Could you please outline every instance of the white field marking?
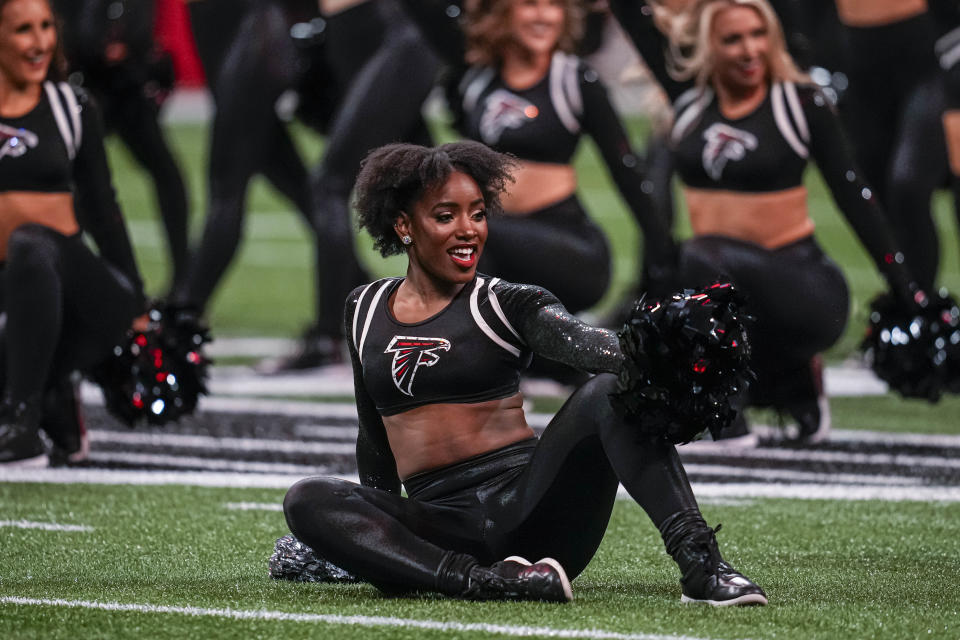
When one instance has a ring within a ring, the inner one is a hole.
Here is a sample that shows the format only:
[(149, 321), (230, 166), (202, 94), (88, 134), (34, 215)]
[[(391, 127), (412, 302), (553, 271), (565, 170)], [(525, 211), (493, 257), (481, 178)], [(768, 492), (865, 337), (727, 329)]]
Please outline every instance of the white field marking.
[(0, 604), (13, 604), (23, 606), (47, 606), (91, 609), (107, 611), (186, 615), (187, 616), (225, 618), (235, 620), (266, 620), (371, 627), (411, 628), (459, 634), (473, 632), (518, 637), (578, 638), (590, 640), (706, 640), (698, 637), (660, 634), (626, 633), (596, 629), (570, 629), (445, 621), (379, 616), (301, 613), (278, 611), (222, 609), (75, 600), (29, 598), (14, 596), (2, 596)]
[[(203, 410), (227, 413), (244, 413), (258, 415), (279, 415), (299, 417), (339, 418), (357, 419), (356, 405), (352, 403), (334, 403), (276, 400), (255, 398), (239, 398), (200, 396), (198, 414), (202, 417)], [(81, 396), (83, 403), (102, 406), (104, 402), (102, 393), (99, 387), (85, 381), (81, 384)]]
[(219, 437), (159, 432), (147, 432), (104, 430), (90, 430), (89, 435), (90, 442), (140, 446), (171, 447), (211, 451), (236, 452), (258, 452), (356, 455), (356, 444), (306, 442), (294, 440), (279, 440), (259, 438), (227, 437)]
[(93, 527), (82, 525), (72, 525), (66, 524), (38, 522), (23, 520), (2, 520), (0, 523), (0, 528), (7, 527), (25, 529), (37, 529), (49, 531), (72, 532), (89, 532), (93, 531)]
[(294, 426), (294, 435), (303, 438), (356, 441), (358, 433), (358, 427), (349, 425), (330, 425), (308, 424), (298, 424)]
[[(86, 484), (149, 486), (173, 485), (224, 488), (252, 488), (287, 489), (307, 475), (300, 474), (176, 471), (139, 471), (83, 468), (7, 469), (0, 468), (0, 482), (23, 483)], [(330, 476), (358, 483), (360, 478), (356, 475), (324, 474)]]
[(225, 507), (229, 510), (237, 510), (246, 511), (250, 510), (275, 511), (282, 511), (283, 507), (281, 503), (267, 503), (245, 502), (232, 502), (230, 503), (225, 503)]
[(826, 473), (797, 470), (735, 467), (730, 465), (715, 465), (688, 463), (683, 466), (689, 475), (707, 475), (733, 477), (754, 478), (758, 480), (802, 482), (817, 482), (828, 484), (900, 486), (921, 485), (925, 483), (925, 479), (920, 477), (905, 477), (874, 475), (850, 473)]
[[(296, 346), (296, 341), (285, 338), (242, 338), (218, 337), (205, 347), (206, 353), (215, 358), (231, 356), (252, 357), (265, 357), (274, 356), (292, 351)], [(224, 367), (215, 367), (214, 370), (227, 369)]]
[(952, 458), (903, 454), (871, 453), (763, 448), (751, 449), (738, 449), (714, 443), (704, 443), (694, 448), (686, 449), (682, 446), (677, 449), (682, 457), (698, 456), (703, 457), (734, 457), (741, 461), (749, 460), (753, 461), (772, 462), (784, 461), (791, 462), (810, 462), (844, 464), (890, 465), (910, 467), (941, 468), (960, 469), (960, 458)]
[[(179, 471), (127, 471), (103, 469), (0, 469), (0, 482), (23, 483), (88, 484), (153, 486), (168, 485), (237, 488), (264, 488), (287, 489), (304, 475)], [(767, 498), (802, 499), (904, 501), (960, 503), (960, 487), (924, 486), (897, 487), (802, 483), (798, 484), (768, 483), (719, 483), (693, 482), (693, 487), (698, 499), (744, 499)], [(329, 475), (354, 482), (360, 482), (357, 475)], [(622, 485), (617, 496), (622, 499), (630, 499)]]
[(220, 471), (261, 474), (288, 474), (302, 477), (328, 474), (330, 467), (266, 462), (261, 462), (176, 455), (93, 451), (88, 455), (88, 460), (100, 464), (120, 464), (147, 467), (168, 467), (197, 470), (201, 472)]
[(806, 483), (796, 484), (752, 483), (703, 483), (693, 482), (692, 486), (696, 497), (719, 498), (765, 498), (834, 500), (847, 501), (876, 500), (892, 502), (960, 502), (960, 486), (919, 486), (901, 487), (838, 485), (827, 485)]

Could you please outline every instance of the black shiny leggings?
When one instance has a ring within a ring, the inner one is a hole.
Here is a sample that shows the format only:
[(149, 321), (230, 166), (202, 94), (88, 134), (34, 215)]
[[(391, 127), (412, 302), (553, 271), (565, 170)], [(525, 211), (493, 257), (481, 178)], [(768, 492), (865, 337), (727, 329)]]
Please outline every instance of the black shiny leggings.
[(159, 110), (156, 103), (144, 96), (138, 86), (137, 90), (108, 94), (100, 93), (98, 97), (103, 108), (107, 127), (118, 135), (135, 159), (150, 174), (166, 235), (171, 259), (171, 290), (184, 282), (187, 270), (188, 250), (188, 201), (185, 185), (177, 162), (174, 158), (159, 122)]
[(809, 364), (812, 357), (835, 343), (842, 334), (848, 317), (849, 294), (842, 272), (822, 251), (812, 237), (774, 250), (769, 250), (749, 242), (718, 236), (698, 236), (681, 245), (680, 282), (683, 287), (699, 287), (718, 280), (733, 282), (747, 297), (746, 311), (756, 319), (747, 328), (751, 346), (751, 365), (758, 377), (757, 384), (750, 387), (757, 404), (780, 404), (792, 381), (799, 376), (809, 378)]
[(112, 347), (120, 341), (136, 312), (136, 297), (128, 280), (85, 245), (80, 235), (66, 236), (41, 225), (24, 225), (13, 232), (8, 242), (6, 262), (0, 270), (0, 309), (5, 320), (0, 331), (0, 373), (4, 378), (0, 385), (7, 397), (15, 404), (29, 399), (42, 391), (53, 378), (95, 364), (108, 355)]
[(590, 308), (602, 298), (609, 285), (611, 274), (611, 258), (608, 243), (601, 229), (590, 220), (576, 195), (529, 214), (502, 214), (488, 219), (489, 234), (478, 268), (485, 273), (494, 273), (511, 282), (535, 282), (551, 291), (573, 313)]
[(615, 386), (615, 376), (602, 373), (581, 386), (558, 412), (540, 439), (521, 442), (435, 471), (415, 474), (404, 482), (410, 498), (333, 478), (311, 478), (299, 482), (288, 491), (283, 508), (292, 533), (323, 557), (383, 589), (435, 589), (437, 572), (446, 551), (470, 554), (485, 565), (514, 553), (535, 560), (548, 556), (558, 560), (572, 578), (580, 574), (596, 552), (609, 522), (619, 481), (657, 526), (679, 511), (698, 508), (675, 446), (640, 439), (635, 429), (614, 414), (608, 399)]
[(327, 56), (340, 85), (348, 87), (333, 116), (321, 164), (311, 177), (312, 194), (316, 206), (315, 225), (318, 230), (318, 330), (327, 335), (341, 337), (343, 302), (352, 289), (370, 280), (356, 255), (350, 215), (349, 197), (363, 158), (372, 150), (388, 143), (404, 141), (430, 146), (431, 138), (421, 114), (421, 108), (433, 85), (439, 62), (405, 14), (392, 2), (370, 0), (329, 18), (328, 25)]
[[(254, 175), (262, 174), (292, 202), (312, 229), (314, 218), (306, 168), (285, 126), (276, 115), (275, 106), (278, 97), (297, 83), (298, 58), (289, 34), (288, 17), (281, 3), (273, 0), (234, 4), (229, 0), (190, 3), (194, 31), (203, 60), (216, 106), (211, 132), (208, 177), (208, 210), (202, 237), (192, 253), (186, 281), (176, 292), (175, 300), (203, 309), (231, 263), (241, 240), (248, 184)], [(225, 18), (233, 28), (230, 37), (223, 37), (226, 28), (219, 18)], [(239, 20), (236, 13), (245, 12)]]
[(941, 117), (946, 101), (943, 80), (933, 57), (934, 35), (930, 17), (924, 14), (895, 24), (865, 29), (847, 28), (850, 60), (850, 84), (843, 107), (844, 121), (855, 145), (858, 163), (867, 179), (881, 196), (898, 242), (914, 275), (923, 289), (931, 290), (935, 282), (940, 256), (938, 236), (931, 210), (933, 190), (948, 183), (948, 166)]

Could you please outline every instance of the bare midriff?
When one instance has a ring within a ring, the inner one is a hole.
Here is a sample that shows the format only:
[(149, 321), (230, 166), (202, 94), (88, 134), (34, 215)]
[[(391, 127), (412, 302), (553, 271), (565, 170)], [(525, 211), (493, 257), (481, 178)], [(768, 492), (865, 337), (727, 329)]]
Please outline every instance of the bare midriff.
[(854, 27), (871, 27), (887, 25), (919, 15), (927, 10), (927, 0), (836, 0), (838, 15), (842, 23)]
[(441, 403), (428, 405), (383, 418), (390, 446), (395, 458), (400, 479), (405, 479), (415, 473), (446, 466), (514, 443), (531, 437), (535, 434), (526, 422), (522, 406), (523, 396), (519, 392), (511, 397), (482, 402), (454, 404)]
[(505, 213), (511, 215), (522, 215), (531, 213), (566, 199), (575, 193), (577, 186), (576, 172), (571, 165), (520, 161), (517, 169), (513, 171), (514, 183), (507, 183), (507, 189), (501, 199)]
[(368, 1), (369, 0), (320, 0), (319, 4), (320, 9), (324, 16), (329, 16), (343, 11)]
[(811, 235), (815, 226), (808, 213), (806, 187), (799, 186), (787, 190), (755, 193), (684, 188), (692, 229), (695, 235), (720, 235), (754, 243), (769, 249), (781, 247)]
[(6, 260), (7, 247), (10, 236), (15, 229), (26, 224), (38, 224), (48, 227), (65, 235), (71, 235), (77, 233), (79, 229), (74, 210), (72, 193), (66, 192), (52, 193), (9, 191), (0, 193), (0, 260)]

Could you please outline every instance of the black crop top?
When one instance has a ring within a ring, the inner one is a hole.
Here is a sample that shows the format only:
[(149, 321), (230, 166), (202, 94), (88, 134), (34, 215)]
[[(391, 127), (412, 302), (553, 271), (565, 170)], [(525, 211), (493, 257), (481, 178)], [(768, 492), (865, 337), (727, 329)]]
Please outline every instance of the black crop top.
[(549, 291), (533, 285), (513, 284), (478, 273), (441, 312), (419, 323), (401, 323), (389, 311), (389, 299), (404, 280), (390, 277), (353, 290), (347, 300), (344, 321), (353, 368), (356, 399), (360, 428), (356, 453), (362, 483), (389, 490), (400, 490), (395, 465), (381, 418), (429, 404), (478, 402), (511, 396), (518, 391), (520, 374), (534, 353), (588, 371), (617, 371), (622, 358), (615, 332), (590, 326), (570, 315)]
[(666, 225), (655, 212), (649, 198), (650, 184), (643, 175), (643, 160), (633, 151), (630, 141), (597, 73), (578, 57), (560, 52), (554, 53), (548, 73), (540, 82), (525, 90), (507, 87), (497, 69), (489, 67), (467, 67), (464, 61), (465, 45), (459, 22), (460, 6), (449, 0), (404, 0), (404, 6), (438, 54), (451, 66), (451, 75), (459, 81), (448, 84), (447, 101), (454, 116), (454, 124), (462, 135), (484, 143), (500, 152), (511, 153), (521, 160), (569, 165), (584, 132), (593, 139), (614, 182), (645, 234), (645, 247), (653, 263), (672, 262), (675, 248)]
[(671, 135), (679, 175), (689, 186), (747, 192), (775, 191), (801, 185), (808, 158), (815, 161), (839, 208), (896, 294), (903, 300), (911, 299), (912, 276), (906, 268), (879, 201), (856, 167), (852, 147), (829, 100), (815, 87), (783, 82), (772, 83), (764, 101), (753, 113), (732, 122), (720, 113), (711, 87), (694, 87), (692, 82), (681, 82), (671, 77), (666, 68), (666, 39), (654, 23), (651, 10), (644, 2), (633, 0), (610, 0), (612, 10), (659, 82), (674, 102), (675, 122)]
[(0, 117), (0, 193), (12, 191), (74, 194), (74, 208), (80, 228), (92, 235), (102, 256), (123, 272), (142, 296), (142, 283), (112, 183), (103, 143), (103, 128), (95, 105), (85, 94), (76, 92), (69, 84), (48, 82), (43, 83), (42, 96), (36, 107), (26, 114), (15, 118)]

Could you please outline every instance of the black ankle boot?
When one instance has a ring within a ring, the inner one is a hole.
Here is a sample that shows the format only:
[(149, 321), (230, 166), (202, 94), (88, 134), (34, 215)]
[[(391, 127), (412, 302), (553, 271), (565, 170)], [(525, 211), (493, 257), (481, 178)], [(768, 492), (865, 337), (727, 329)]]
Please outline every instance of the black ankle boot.
[(712, 529), (708, 526), (697, 509), (690, 509), (673, 514), (659, 526), (668, 554), (672, 556), (681, 570), (682, 603), (701, 602), (717, 606), (744, 605), (767, 605), (767, 599), (763, 590), (724, 561), (719, 551), (715, 535), (720, 528)]
[(566, 603), (573, 599), (570, 583), (561, 565), (553, 558), (544, 558), (533, 564), (519, 556), (512, 556), (487, 567), (481, 565), (469, 555), (450, 553), (445, 557), (437, 574), (438, 590), (458, 598), (470, 600), (528, 600)]
[(43, 442), (39, 435), (40, 407), (40, 397), (36, 397), (15, 405), (7, 399), (0, 403), (0, 465), (19, 466), (47, 466), (48, 460)]

